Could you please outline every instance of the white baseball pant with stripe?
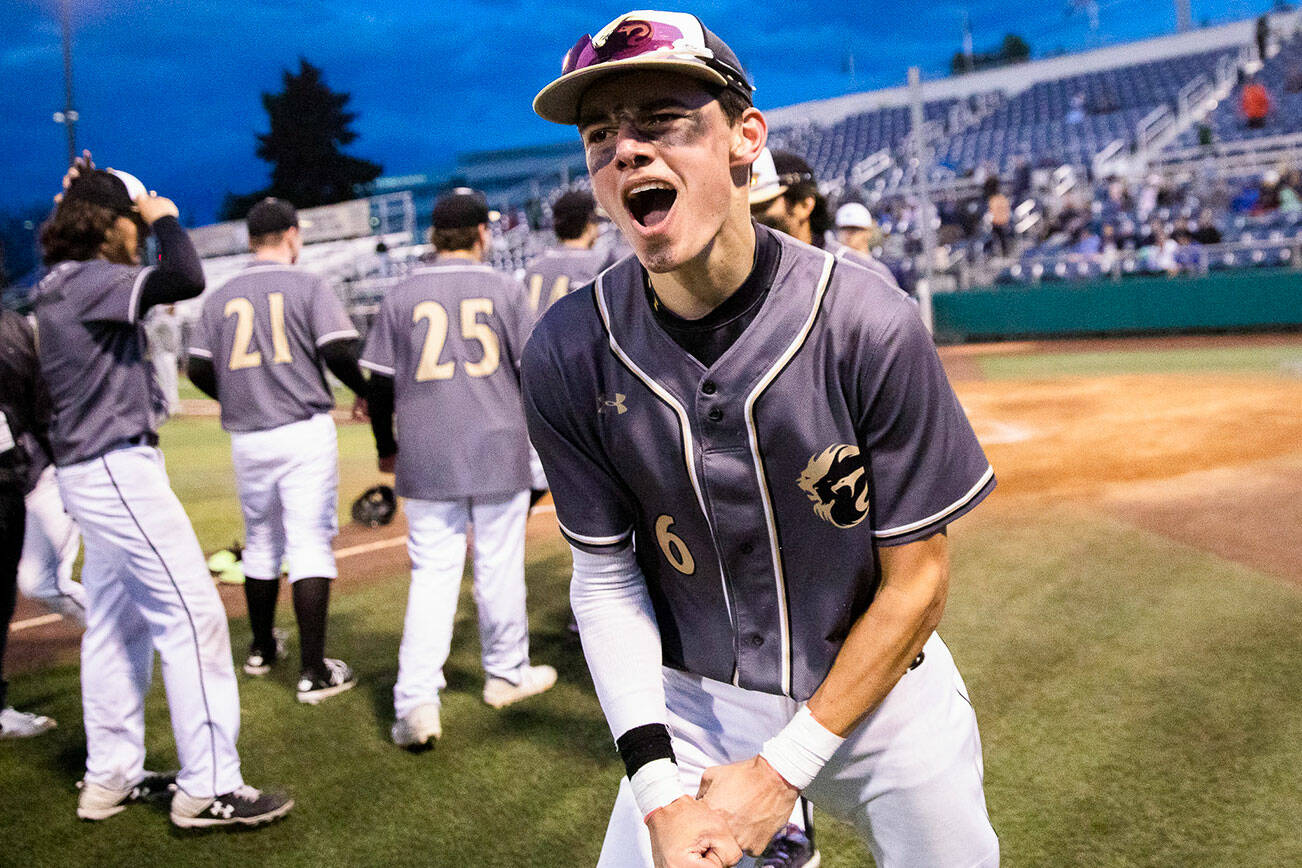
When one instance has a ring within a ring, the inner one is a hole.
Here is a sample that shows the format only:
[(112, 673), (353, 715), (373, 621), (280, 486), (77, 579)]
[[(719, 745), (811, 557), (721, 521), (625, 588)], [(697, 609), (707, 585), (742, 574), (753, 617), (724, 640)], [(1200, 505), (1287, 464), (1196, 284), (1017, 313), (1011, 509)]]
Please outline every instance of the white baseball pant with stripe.
[(394, 691), (396, 717), (402, 718), (420, 705), (439, 703), (439, 693), (446, 685), (443, 668), (449, 654), (465, 560), (468, 522), (474, 524), (474, 594), (477, 607), (483, 666), (487, 675), (517, 680), (516, 673), (530, 662), (524, 571), (524, 551), (529, 491), (512, 494), (443, 501), (404, 499), (404, 510), (409, 526), (408, 549), (414, 566), (399, 656), (399, 672)]
[(59, 493), (54, 467), (48, 465), (39, 476), (36, 486), (25, 497), (27, 517), (22, 553), (17, 572), (18, 588), (24, 596), (39, 603), (48, 610), (85, 625), (86, 598), (83, 585), (73, 580), (73, 570), (81, 544), (81, 537), (76, 524), (67, 513)]
[[(999, 864), (999, 845), (987, 814), (983, 790), (983, 762), (976, 719), (962, 679), (945, 644), (934, 633), (925, 645), (923, 664), (907, 673), (874, 712), (853, 731), (804, 794), (820, 809), (855, 825), (881, 868), (988, 868)], [(696, 794), (704, 768), (749, 759), (796, 714), (800, 706), (788, 698), (752, 691), (666, 668), (664, 680), (674, 750), (686, 792)], [(599, 868), (649, 868), (652, 864), (650, 839), (627, 778), (622, 780), (599, 860)], [(754, 865), (748, 856), (739, 865)]]
[(56, 470), (64, 505), (82, 530), (85, 549), (82, 580), (88, 599), (88, 621), (82, 644), (82, 688), (87, 747), (86, 781), (113, 789), (135, 785), (144, 775), (144, 702), (151, 678), (154, 650), (158, 650), (181, 769), (176, 782), (187, 793), (198, 798), (227, 793), (243, 785), (236, 745), (241, 717), (226, 616), (190, 522), (169, 484), (160, 451), (150, 446), (132, 446)]

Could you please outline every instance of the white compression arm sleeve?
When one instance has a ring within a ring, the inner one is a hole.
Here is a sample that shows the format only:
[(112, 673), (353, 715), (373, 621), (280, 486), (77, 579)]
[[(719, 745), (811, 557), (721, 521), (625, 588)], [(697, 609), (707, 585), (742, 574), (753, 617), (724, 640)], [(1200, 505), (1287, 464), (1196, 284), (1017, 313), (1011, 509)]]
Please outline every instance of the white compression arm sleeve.
[(638, 726), (668, 723), (661, 668), (662, 658), (659, 630), (651, 600), (631, 544), (610, 553), (594, 554), (573, 547), (573, 576), (570, 592), (572, 610), (579, 625), (584, 653), (603, 712), (614, 738)]

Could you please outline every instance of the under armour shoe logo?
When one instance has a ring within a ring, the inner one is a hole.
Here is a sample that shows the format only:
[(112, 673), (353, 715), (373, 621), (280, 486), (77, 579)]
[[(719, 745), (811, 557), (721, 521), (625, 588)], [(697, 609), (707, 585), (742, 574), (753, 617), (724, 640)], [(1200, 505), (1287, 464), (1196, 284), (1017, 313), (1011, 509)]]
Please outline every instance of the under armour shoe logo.
[(234, 811), (234, 805), (232, 804), (214, 801), (210, 807), (210, 812), (213, 816), (225, 819), (230, 819)]
[(620, 393), (616, 393), (611, 401), (608, 396), (604, 394), (598, 395), (598, 411), (599, 415), (605, 415), (613, 409), (619, 416), (624, 414), (629, 411), (625, 405), (626, 395)]

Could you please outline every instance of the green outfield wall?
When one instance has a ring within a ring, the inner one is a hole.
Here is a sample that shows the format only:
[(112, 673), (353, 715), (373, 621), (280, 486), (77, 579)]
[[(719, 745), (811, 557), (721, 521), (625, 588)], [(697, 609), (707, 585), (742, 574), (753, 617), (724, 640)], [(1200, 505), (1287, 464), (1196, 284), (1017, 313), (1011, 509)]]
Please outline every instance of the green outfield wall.
[(1029, 337), (1302, 327), (1302, 269), (1261, 269), (1217, 274), (1205, 277), (1140, 277), (1106, 281), (999, 287), (937, 295), (934, 299), (934, 325), (938, 343)]

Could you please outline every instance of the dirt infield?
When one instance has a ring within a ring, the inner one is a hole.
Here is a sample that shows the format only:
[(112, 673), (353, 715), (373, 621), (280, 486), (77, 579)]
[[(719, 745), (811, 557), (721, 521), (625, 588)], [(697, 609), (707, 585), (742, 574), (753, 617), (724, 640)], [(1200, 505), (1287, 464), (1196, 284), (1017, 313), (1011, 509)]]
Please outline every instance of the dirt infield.
[[(1302, 550), (1295, 539), (1302, 519), (1302, 377), (1261, 374), (1226, 375), (1152, 374), (987, 382), (964, 374), (980, 374), (976, 361), (984, 353), (1014, 354), (1044, 351), (1046, 345), (1023, 343), (952, 349), (943, 352), (956, 389), (997, 472), (1000, 488), (990, 503), (1020, 510), (1028, 502), (1071, 501), (1101, 510), (1137, 526), (1302, 585)], [(1108, 342), (1075, 341), (1047, 346), (1061, 352), (1276, 345), (1302, 345), (1297, 336), (1209, 337)]]
[[(1033, 354), (1296, 345), (1302, 357), (1302, 335), (1259, 335), (1129, 339), (1109, 341), (1022, 342), (942, 348), (941, 357), (1000, 480), (987, 508), (993, 514), (1014, 516), (1031, 504), (1073, 502), (1302, 586), (1302, 547), (1295, 541), (1302, 513), (1302, 376), (1255, 374), (1139, 374), (986, 381), (979, 363), (983, 357)], [(335, 544), (340, 556), (340, 592), (384, 580), (409, 568), (401, 513), (392, 526), (378, 529), (344, 526)], [(36, 623), (43, 610), (21, 599), (14, 624), (28, 624), (11, 637), (6, 670), (14, 673), (55, 660), (74, 660), (79, 632), (65, 622)], [(556, 534), (554, 518), (546, 501), (530, 520), (530, 539)], [(241, 588), (219, 586), (228, 609), (236, 618), (245, 615)]]

